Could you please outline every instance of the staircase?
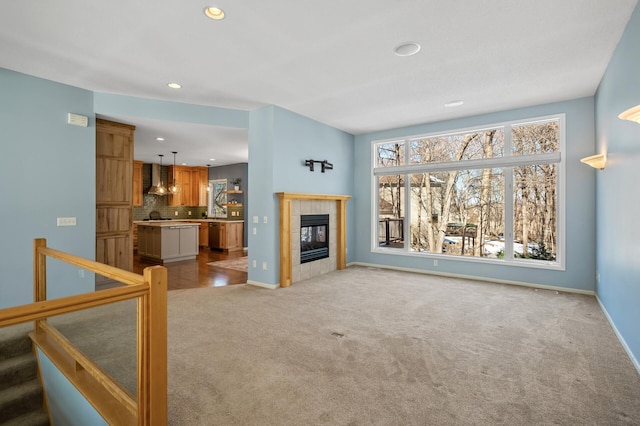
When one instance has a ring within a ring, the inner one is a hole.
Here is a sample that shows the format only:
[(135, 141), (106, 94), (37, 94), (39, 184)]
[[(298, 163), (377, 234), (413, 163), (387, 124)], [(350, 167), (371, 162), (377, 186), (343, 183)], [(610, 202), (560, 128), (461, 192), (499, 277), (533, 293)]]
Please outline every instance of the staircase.
[(43, 390), (37, 374), (37, 364), (30, 339), (25, 333), (4, 337), (0, 342), (0, 426), (30, 426), (49, 425), (49, 419), (44, 407)]

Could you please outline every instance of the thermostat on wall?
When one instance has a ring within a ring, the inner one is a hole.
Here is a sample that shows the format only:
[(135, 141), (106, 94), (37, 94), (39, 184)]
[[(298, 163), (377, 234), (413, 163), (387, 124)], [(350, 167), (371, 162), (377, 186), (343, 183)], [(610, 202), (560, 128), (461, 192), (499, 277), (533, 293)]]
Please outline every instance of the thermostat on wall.
[(87, 127), (88, 123), (88, 117), (86, 116), (81, 115), (72, 113), (68, 113), (68, 124), (84, 127)]

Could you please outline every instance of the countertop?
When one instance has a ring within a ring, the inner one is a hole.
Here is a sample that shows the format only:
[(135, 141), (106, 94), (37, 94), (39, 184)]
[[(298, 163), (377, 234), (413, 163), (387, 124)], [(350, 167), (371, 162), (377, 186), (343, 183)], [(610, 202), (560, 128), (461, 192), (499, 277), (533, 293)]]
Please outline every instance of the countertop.
[(238, 220), (216, 219), (210, 218), (204, 219), (183, 219), (161, 220), (143, 220), (133, 221), (134, 224), (139, 225), (167, 226), (174, 226), (183, 224), (194, 224), (214, 222), (227, 223), (243, 223), (245, 220)]
[(136, 224), (140, 226), (140, 225), (157, 227), (173, 227), (180, 226), (199, 227), (199, 222), (186, 221), (178, 220), (151, 220), (147, 221), (135, 221)]

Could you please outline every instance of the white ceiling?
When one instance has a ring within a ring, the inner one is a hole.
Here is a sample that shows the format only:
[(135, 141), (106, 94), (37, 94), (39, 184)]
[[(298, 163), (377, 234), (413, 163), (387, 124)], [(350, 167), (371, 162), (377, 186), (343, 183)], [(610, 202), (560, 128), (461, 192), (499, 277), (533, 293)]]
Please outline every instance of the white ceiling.
[[(202, 14), (207, 1), (155, 0), (88, 2), (84, 0), (46, 1), (24, 0), (3, 2), (0, 15), (0, 67), (95, 91), (247, 110), (273, 104), (354, 134), (593, 95), (637, 0), (446, 0), (320, 0), (217, 0), (215, 5), (226, 10), (225, 20), (211, 21)], [(136, 158), (146, 161), (156, 153), (155, 133), (173, 134), (180, 142), (167, 141), (167, 156), (174, 149), (187, 163), (200, 164), (229, 155), (232, 162), (246, 161), (246, 135), (233, 130), (113, 116), (136, 125)], [(394, 47), (405, 41), (419, 42), (423, 49), (413, 57), (394, 56)], [(445, 102), (462, 99), (464, 106), (445, 109)], [(180, 90), (167, 89), (166, 84), (173, 81), (183, 84)]]

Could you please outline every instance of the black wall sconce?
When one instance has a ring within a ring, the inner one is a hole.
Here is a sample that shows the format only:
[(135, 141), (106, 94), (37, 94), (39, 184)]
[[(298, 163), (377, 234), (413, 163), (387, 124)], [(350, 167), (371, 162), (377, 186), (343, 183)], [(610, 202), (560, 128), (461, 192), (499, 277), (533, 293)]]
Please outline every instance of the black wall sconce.
[(315, 171), (314, 170), (314, 163), (318, 163), (321, 164), (321, 172), (325, 174), (325, 170), (332, 170), (333, 168), (333, 164), (328, 162), (327, 160), (320, 161), (311, 159), (312, 160), (305, 160), (305, 162), (304, 166), (308, 166), (311, 172)]

